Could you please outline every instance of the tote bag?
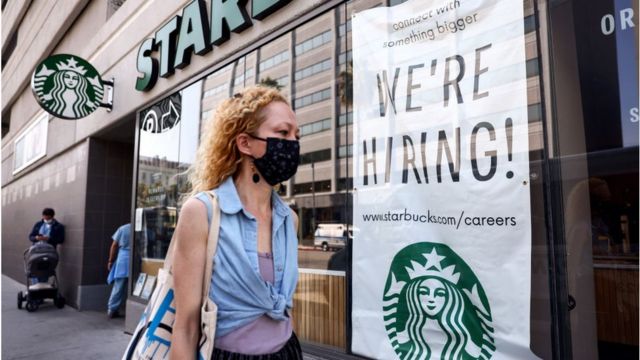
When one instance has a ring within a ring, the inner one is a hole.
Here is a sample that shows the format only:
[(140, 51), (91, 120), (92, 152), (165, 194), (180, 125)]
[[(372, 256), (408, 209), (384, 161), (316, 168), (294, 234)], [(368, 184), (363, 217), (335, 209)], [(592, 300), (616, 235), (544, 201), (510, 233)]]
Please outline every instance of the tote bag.
[[(167, 254), (163, 268), (159, 270), (156, 286), (136, 328), (122, 360), (168, 359), (171, 343), (172, 330), (175, 316), (174, 286), (172, 268), (176, 241), (172, 238)], [(213, 351), (217, 316), (217, 305), (208, 297), (213, 267), (213, 257), (216, 251), (218, 241), (220, 218), (220, 213), (217, 198), (213, 192), (208, 192), (212, 203), (212, 218), (208, 236), (207, 245), (205, 274), (202, 287), (203, 291), (201, 314), (201, 332), (198, 347), (198, 356), (200, 360), (208, 359)]]

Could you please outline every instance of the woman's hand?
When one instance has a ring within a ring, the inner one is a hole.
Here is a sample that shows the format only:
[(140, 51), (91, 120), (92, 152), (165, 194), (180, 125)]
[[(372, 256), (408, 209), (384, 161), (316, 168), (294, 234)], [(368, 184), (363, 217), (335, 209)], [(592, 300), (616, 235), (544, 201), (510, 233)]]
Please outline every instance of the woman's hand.
[(173, 268), (176, 311), (175, 320), (172, 333), (172, 341), (170, 353), (170, 359), (196, 359), (198, 343), (200, 333), (200, 312), (202, 296), (202, 288), (206, 261), (212, 261), (206, 258), (207, 236), (209, 231), (206, 205), (198, 200), (192, 197), (184, 205), (181, 210), (177, 226), (172, 241), (176, 241), (174, 252)]

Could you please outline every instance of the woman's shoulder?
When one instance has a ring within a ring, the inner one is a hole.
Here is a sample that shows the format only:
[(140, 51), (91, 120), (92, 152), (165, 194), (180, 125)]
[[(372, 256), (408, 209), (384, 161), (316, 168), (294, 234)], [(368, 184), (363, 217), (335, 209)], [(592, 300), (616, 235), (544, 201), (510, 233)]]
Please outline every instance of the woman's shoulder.
[(207, 209), (206, 204), (196, 195), (187, 199), (181, 208), (180, 215), (185, 216), (185, 215), (190, 216), (196, 216), (202, 214), (207, 214)]
[(189, 197), (188, 200), (195, 201), (203, 203), (208, 206), (211, 204), (211, 197), (212, 195), (218, 197), (218, 188), (216, 188), (211, 190), (205, 191), (201, 191), (194, 194)]
[(213, 212), (213, 203), (211, 198), (212, 192), (218, 198), (217, 188), (210, 191), (202, 191), (195, 194), (189, 197), (189, 199), (185, 202), (184, 206), (187, 206), (188, 203), (191, 211), (197, 212), (198, 213), (193, 215), (199, 216), (200, 213), (203, 213), (206, 217), (207, 221), (211, 221), (212, 216)]
[(182, 237), (189, 238), (201, 234), (205, 234), (208, 228), (207, 223), (207, 210), (204, 203), (192, 197), (185, 201), (180, 210), (176, 232), (180, 233)]

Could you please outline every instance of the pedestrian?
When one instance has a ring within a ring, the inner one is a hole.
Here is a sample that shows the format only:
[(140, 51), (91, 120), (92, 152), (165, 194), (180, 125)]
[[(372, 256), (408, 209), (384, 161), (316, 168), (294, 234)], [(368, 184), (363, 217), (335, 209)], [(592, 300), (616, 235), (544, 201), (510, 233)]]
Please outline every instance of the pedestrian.
[(107, 283), (113, 285), (107, 308), (107, 314), (109, 318), (114, 318), (119, 316), (119, 309), (122, 302), (126, 296), (126, 292), (129, 273), (130, 243), (131, 231), (131, 224), (129, 223), (119, 227), (113, 235), (109, 255), (107, 267), (109, 272)]
[[(58, 244), (63, 244), (65, 237), (65, 229), (63, 224), (59, 222), (54, 218), (56, 212), (51, 208), (44, 208), (42, 212), (42, 219), (35, 223), (29, 235), (29, 240), (34, 244), (38, 242), (46, 242), (56, 248)], [(49, 277), (34, 277), (30, 279), (32, 285), (39, 283), (46, 283), (49, 281)]]
[(220, 210), (220, 228), (217, 251), (214, 257), (214, 268), (209, 296), (218, 306), (215, 347), (210, 359), (303, 359), (300, 345), (292, 329), (291, 311), (297, 278), (297, 216), (276, 193), (274, 186), (294, 175), (297, 169), (299, 157), (299, 131), (295, 115), (286, 100), (276, 89), (253, 85), (221, 103), (203, 135), (191, 176), (192, 194), (182, 208), (174, 237), (176, 241), (173, 266), (176, 312), (173, 328), (170, 358), (175, 359), (194, 359), (198, 345), (201, 301), (207, 239), (212, 210), (210, 199), (203, 191), (215, 190)]
[(51, 208), (45, 208), (42, 212), (42, 219), (35, 223), (29, 236), (29, 240), (33, 243), (40, 241), (44, 241), (56, 247), (64, 242), (65, 236), (65, 229), (63, 224), (59, 222), (54, 218), (56, 212)]

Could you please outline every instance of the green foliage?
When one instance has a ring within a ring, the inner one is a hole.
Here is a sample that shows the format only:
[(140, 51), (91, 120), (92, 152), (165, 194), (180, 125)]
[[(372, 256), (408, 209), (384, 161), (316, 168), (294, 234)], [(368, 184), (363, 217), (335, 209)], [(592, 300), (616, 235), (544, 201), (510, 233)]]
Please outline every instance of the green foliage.
[(273, 79), (272, 78), (267, 76), (267, 77), (260, 80), (260, 85), (274, 88), (280, 91), (284, 86), (279, 84), (277, 80)]

